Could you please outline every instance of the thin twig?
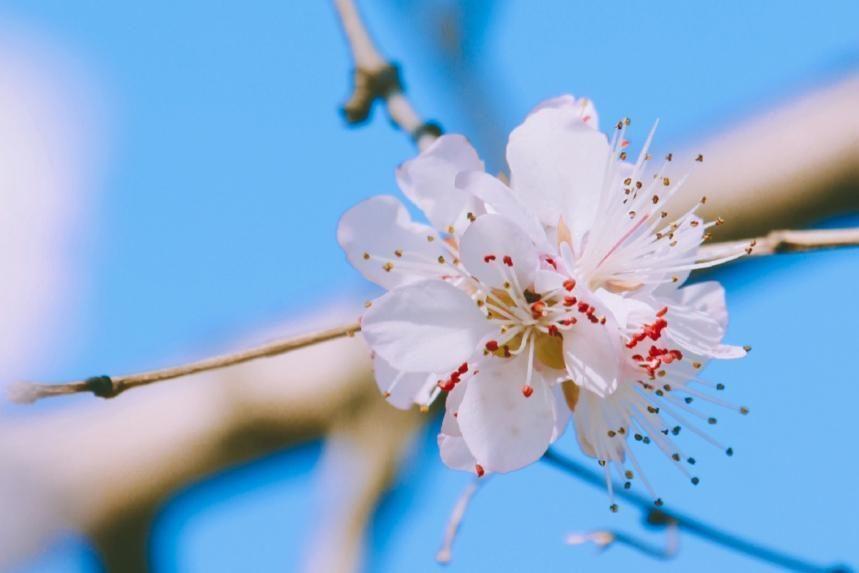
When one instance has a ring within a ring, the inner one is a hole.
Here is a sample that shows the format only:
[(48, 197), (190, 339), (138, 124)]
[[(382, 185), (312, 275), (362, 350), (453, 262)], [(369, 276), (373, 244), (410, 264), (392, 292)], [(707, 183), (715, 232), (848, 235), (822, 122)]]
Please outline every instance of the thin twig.
[(756, 256), (813, 251), (842, 247), (859, 246), (859, 228), (843, 228), (845, 229), (781, 230), (772, 231), (765, 236), (754, 239), (749, 239), (716, 243), (709, 245), (704, 245), (699, 251), (699, 259), (714, 259), (737, 251), (746, 247), (748, 255)]
[[(824, 567), (813, 564), (801, 559), (747, 540), (735, 534), (723, 530), (664, 506), (653, 508), (653, 501), (640, 494), (616, 485), (614, 494), (645, 512), (644, 519), (648, 525), (664, 527), (674, 523), (680, 529), (732, 550), (789, 570), (807, 573), (845, 573), (851, 571), (849, 567), (842, 565)], [(550, 448), (543, 457), (543, 461), (601, 490), (605, 487), (604, 477), (599, 473)]]
[(408, 134), (420, 150), (426, 149), (442, 132), (438, 123), (424, 121), (418, 114), (404, 93), (399, 69), (397, 65), (384, 59), (375, 45), (357, 9), (353, 0), (333, 0), (352, 53), (355, 66), (353, 84), (353, 91), (349, 99), (343, 106), (343, 113), (346, 120), (350, 125), (357, 125), (367, 120), (374, 104), (378, 100), (383, 100), (392, 123)]
[(582, 533), (572, 533), (567, 536), (566, 543), (572, 545), (580, 545), (591, 542), (601, 550), (605, 550), (613, 544), (623, 544), (654, 559), (667, 560), (674, 558), (679, 551), (679, 536), (677, 524), (670, 521), (666, 526), (665, 542), (663, 546), (656, 545), (625, 532), (614, 530), (598, 530)]
[(436, 555), (437, 562), (444, 564), (448, 564), (452, 558), (452, 547), (468, 508), (476, 492), (490, 479), (490, 475), (484, 478), (477, 478), (473, 479), (462, 493), (456, 503), (449, 518), (442, 545)]
[(19, 403), (31, 403), (43, 398), (89, 392), (103, 398), (113, 398), (128, 389), (198, 373), (227, 367), (261, 358), (277, 356), (298, 349), (345, 336), (352, 336), (361, 329), (359, 323), (351, 323), (346, 325), (288, 338), (268, 343), (243, 351), (217, 356), (178, 366), (115, 377), (102, 375), (64, 384), (45, 384), (21, 382), (12, 385), (8, 391), (8, 396), (11, 401)]

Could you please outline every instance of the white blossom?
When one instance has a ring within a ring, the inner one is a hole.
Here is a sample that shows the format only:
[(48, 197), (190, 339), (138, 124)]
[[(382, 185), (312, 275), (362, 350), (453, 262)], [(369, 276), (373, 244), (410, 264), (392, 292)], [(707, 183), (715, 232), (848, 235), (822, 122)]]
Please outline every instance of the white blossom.
[(632, 480), (631, 464), (649, 490), (629, 443), (630, 439), (657, 445), (685, 474), (687, 459), (669, 438), (684, 426), (714, 441), (686, 419), (703, 415), (689, 405), (695, 399), (715, 401), (700, 390), (699, 370), (709, 359), (745, 356), (745, 349), (721, 344), (728, 320), (723, 290), (714, 281), (681, 288), (690, 271), (741, 257), (742, 250), (714, 260), (698, 260), (698, 249), (710, 227), (691, 210), (672, 220), (663, 206), (684, 182), (671, 173), (672, 156), (655, 167), (647, 151), (653, 132), (635, 162), (627, 160), (626, 121), (619, 122), (611, 140), (599, 130), (596, 110), (588, 100), (564, 96), (542, 103), (510, 135), (507, 147), (510, 183), (486, 173), (477, 153), (461, 135), (446, 135), (397, 170), (397, 180), (403, 193), (424, 213), (429, 224), (414, 222), (400, 201), (388, 195), (370, 198), (343, 214), (337, 236), (353, 266), (389, 292), (372, 302), (362, 319), (362, 332), (373, 353), (377, 381), (388, 400), (397, 407), (426, 406), (446, 392), (446, 412), (438, 440), (443, 461), (452, 468), (478, 472), (509, 472), (537, 460), (564, 431), (572, 415), (581, 449), (604, 465), (610, 491), (609, 467), (616, 467), (625, 480)]

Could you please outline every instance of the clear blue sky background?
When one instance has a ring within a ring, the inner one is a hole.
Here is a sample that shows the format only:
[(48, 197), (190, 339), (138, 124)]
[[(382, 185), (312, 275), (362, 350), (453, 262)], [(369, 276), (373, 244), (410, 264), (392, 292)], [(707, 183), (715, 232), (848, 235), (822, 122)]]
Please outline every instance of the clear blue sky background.
[[(132, 2), (6, 0), (0, 15), (19, 21), (80, 59), (97, 79), (111, 108), (110, 155), (86, 257), (92, 286), (77, 303), (82, 328), (68, 334), (44, 375), (66, 377), (98, 371), (129, 371), (205, 353), (334, 296), (364, 295), (369, 289), (346, 264), (333, 237), (338, 214), (365, 196), (395, 191), (393, 167), (413, 153), (408, 141), (380, 120), (358, 131), (345, 130), (336, 109), (348, 89), (350, 61), (327, 1), (218, 3), (200, 0)], [(476, 70), (490, 87), (506, 132), (539, 100), (568, 91), (594, 98), (605, 118), (629, 115), (642, 124), (661, 116), (660, 146), (693, 140), (809, 87), (857, 69), (859, 2), (584, 2), (520, 0), (493, 4), (491, 18), (471, 22), (469, 51)], [(855, 442), (850, 434), (859, 392), (855, 362), (857, 254), (853, 251), (748, 262), (720, 276), (727, 284), (732, 312), (731, 339), (756, 346), (748, 360), (710, 368), (709, 378), (728, 382), (728, 398), (750, 405), (750, 417), (722, 415), (717, 434), (738, 451), (731, 460), (691, 439), (686, 442), (698, 457), (702, 483), (695, 489), (659, 459), (647, 465), (668, 502), (714, 523), (822, 563), (859, 563)], [(609, 514), (605, 495), (539, 464), (490, 483), (476, 500), (458, 543), (451, 571), (578, 570), (764, 571), (768, 568), (685, 535), (680, 558), (661, 564), (621, 547), (599, 556), (590, 548), (570, 548), (560, 543), (565, 533), (604, 525), (640, 532), (635, 510)], [(159, 571), (290, 571), (299, 558), (314, 511), (313, 467), (320, 450), (312, 445), (221, 475), (179, 494), (162, 513), (154, 539), (154, 560)], [(429, 433), (375, 520), (368, 566), (371, 571), (439, 571), (433, 557), (449, 510), (469, 477), (442, 468)], [(442, 66), (430, 56), (411, 15), (422, 2), (364, 1), (365, 13), (384, 50), (405, 64), (407, 81), (419, 109), (454, 131), (470, 129)], [(94, 565), (87, 548), (72, 537), (25, 571), (93, 571)], [(571, 435), (561, 448), (574, 453)]]

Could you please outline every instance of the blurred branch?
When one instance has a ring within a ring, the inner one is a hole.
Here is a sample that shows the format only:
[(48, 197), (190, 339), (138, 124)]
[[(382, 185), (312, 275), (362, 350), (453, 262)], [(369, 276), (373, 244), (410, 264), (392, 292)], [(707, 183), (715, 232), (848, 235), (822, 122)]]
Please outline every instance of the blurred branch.
[(859, 212), (859, 115), (855, 112), (859, 94), (859, 75), (855, 72), (832, 83), (772, 105), (706, 141), (686, 146), (696, 154), (701, 152), (707, 160), (696, 168), (672, 205), (682, 212), (705, 194), (709, 200), (700, 213), (706, 220), (723, 216), (727, 223), (713, 230), (715, 240), (723, 240), (764, 234), (773, 229), (802, 227), (838, 214)]
[[(615, 495), (641, 510), (644, 514), (644, 522), (651, 526), (665, 527), (674, 524), (680, 529), (726, 548), (789, 570), (807, 573), (845, 573), (851, 570), (844, 565), (830, 566), (819, 566), (770, 548), (749, 541), (735, 534), (727, 532), (697, 519), (668, 508), (663, 505), (658, 508), (653, 508), (653, 501), (636, 492), (624, 489), (618, 483), (614, 489)], [(606, 486), (603, 475), (550, 448), (543, 457), (543, 461), (601, 490)]]
[(354, 73), (352, 94), (343, 107), (343, 112), (347, 122), (351, 125), (359, 124), (368, 119), (373, 105), (378, 100), (383, 100), (392, 123), (408, 134), (420, 150), (427, 148), (441, 133), (441, 128), (437, 123), (423, 121), (405, 95), (398, 67), (382, 57), (372, 40), (353, 0), (333, 0), (352, 54), (355, 68)]
[[(89, 533), (98, 547), (116, 547), (118, 534), (142, 532), (128, 516), (150, 516), (179, 489), (203, 477), (287, 446), (329, 434), (343, 420), (366, 409), (394, 429), (401, 426), (390, 422), (393, 417), (420, 419), (418, 412), (398, 412), (379, 399), (365, 342), (356, 338), (342, 338), (304, 348), (287, 355), (194, 375), (198, 383), (155, 385), (111, 403), (89, 401), (74, 408), (53, 409), (30, 416), (0, 419), (0, 501), (6, 517), (0, 518), (0, 569), (41, 549), (56, 533), (70, 529)], [(372, 454), (367, 459), (385, 461), (390, 468), (390, 456)], [(380, 416), (380, 407), (390, 410), (390, 415)], [(407, 432), (395, 432), (405, 441)]]

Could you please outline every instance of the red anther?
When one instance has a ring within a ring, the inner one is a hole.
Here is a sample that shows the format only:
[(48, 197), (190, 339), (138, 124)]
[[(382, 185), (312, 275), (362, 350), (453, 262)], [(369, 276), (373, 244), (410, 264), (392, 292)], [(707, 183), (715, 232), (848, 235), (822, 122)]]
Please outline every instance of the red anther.
[(630, 142), (628, 141), (630, 140), (623, 139), (621, 143), (621, 148), (624, 148), (628, 146)]
[(561, 333), (556, 325), (553, 324), (548, 326), (548, 334), (551, 336), (562, 337)]
[(575, 288), (576, 284), (576, 281), (572, 279), (568, 279), (564, 281), (563, 286), (567, 291), (571, 291)]
[(591, 117), (590, 115), (585, 115), (582, 117), (582, 121), (586, 123), (589, 121), (590, 121)]
[(463, 362), (459, 367), (457, 371), (459, 375), (465, 374), (468, 370), (468, 366), (467, 362)]
[(669, 353), (676, 360), (682, 360), (683, 356), (682, 352), (681, 351), (676, 349), (672, 349)]
[(578, 311), (582, 313), (588, 313), (588, 311), (590, 306), (588, 303), (581, 301), (578, 305)]
[(632, 359), (638, 362), (642, 362), (644, 361), (644, 357), (642, 355), (638, 354), (632, 356)]
[(508, 255), (505, 255), (502, 260), (504, 264), (512, 268), (513, 264), (512, 258)]
[(446, 380), (444, 381), (440, 381), (439, 380), (438, 385), (440, 389), (446, 392), (449, 392), (453, 390), (455, 386), (455, 383), (451, 380)]
[(565, 297), (564, 298), (563, 305), (567, 307), (571, 307), (575, 305), (577, 302), (577, 298), (572, 296), (567, 296)]
[(484, 262), (487, 263), (496, 260), (496, 256), (491, 254), (489, 255), (484, 256)]
[(504, 353), (504, 357), (507, 358), (511, 357), (511, 353), (508, 346), (506, 345), (504, 345), (503, 349)]
[(552, 257), (546, 257), (545, 259), (548, 264), (552, 266), (556, 271), (557, 269), (557, 265), (555, 261)]
[(599, 322), (599, 319), (592, 313), (591, 313), (587, 315), (587, 316), (590, 321), (591, 322), (595, 324)]
[(664, 307), (659, 311), (656, 314), (657, 317), (663, 317), (668, 311), (668, 306)]
[(538, 319), (542, 317), (542, 313), (546, 306), (544, 301), (537, 301), (531, 305), (531, 313), (533, 318)]
[(602, 317), (600, 320), (600, 324), (605, 325), (607, 320), (606, 317)]
[(527, 398), (531, 397), (534, 391), (533, 387), (529, 385), (525, 385), (524, 387), (523, 385), (522, 392), (523, 396)]
[(449, 380), (454, 384), (458, 383), (460, 380), (460, 375), (458, 371), (454, 371), (450, 376)]
[(490, 352), (494, 352), (498, 350), (499, 346), (498, 342), (494, 340), (489, 340), (485, 345), (486, 350)]
[(476, 464), (475, 467), (475, 471), (478, 478), (483, 477), (485, 473), (485, 471), (481, 464)]
[(566, 326), (570, 326), (577, 323), (577, 319), (574, 317), (566, 319), (563, 319), (559, 321), (560, 324)]

